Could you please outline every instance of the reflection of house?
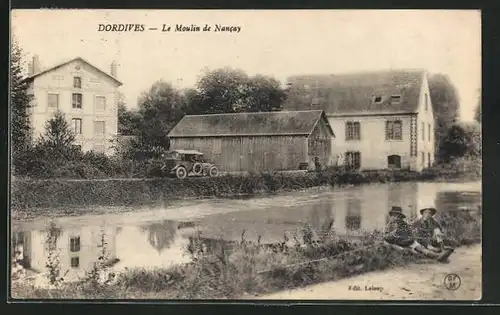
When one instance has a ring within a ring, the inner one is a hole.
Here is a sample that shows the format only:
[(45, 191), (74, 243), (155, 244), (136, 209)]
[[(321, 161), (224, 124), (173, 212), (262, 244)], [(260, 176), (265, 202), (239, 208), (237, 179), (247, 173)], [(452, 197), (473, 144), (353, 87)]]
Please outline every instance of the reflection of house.
[(83, 276), (85, 272), (91, 270), (94, 265), (99, 259), (103, 252), (103, 244), (105, 249), (106, 262), (110, 263), (116, 259), (116, 229), (112, 228), (108, 228), (102, 229), (98, 227), (81, 227), (83, 228), (65, 229), (52, 228), (49, 230), (18, 232), (13, 235), (14, 242), (23, 244), (25, 267), (40, 272), (46, 272), (49, 255), (57, 254), (59, 261), (59, 265), (62, 275), (68, 270), (67, 278), (73, 278), (77, 276)]
[(322, 201), (316, 204), (311, 205), (310, 216), (309, 220), (313, 229), (321, 235), (329, 232), (334, 222), (334, 211), (331, 204), (328, 200), (326, 201)]
[(29, 93), (33, 96), (32, 105), (30, 109), (30, 120), (34, 133), (35, 138), (44, 131), (46, 121), (52, 118), (53, 114), (58, 110), (64, 113), (76, 135), (76, 143), (85, 151), (91, 150), (108, 153), (112, 153), (110, 140), (117, 134), (117, 88), (123, 84), (116, 79), (116, 64), (112, 63), (110, 74), (105, 72), (79, 57), (57, 65), (48, 69), (43, 70), (39, 68), (39, 58), (35, 56), (30, 66), (30, 73), (27, 79), (30, 84)]
[(422, 191), (419, 183), (409, 183), (397, 184), (371, 185), (359, 187), (355, 187), (346, 192), (342, 192), (331, 200), (331, 206), (334, 210), (335, 214), (334, 230), (340, 235), (360, 233), (383, 229), (386, 224), (387, 214), (389, 210), (392, 206), (401, 206), (406, 216), (410, 219), (416, 217), (417, 210), (419, 206), (421, 195), (427, 193), (426, 189)]
[(360, 199), (358, 198), (352, 198), (348, 199), (346, 204), (347, 206), (345, 220), (346, 225), (346, 229), (349, 231), (355, 231), (360, 230), (361, 226), (362, 215), (361, 208), (362, 203)]
[(185, 116), (173, 129), (169, 134), (172, 149), (195, 149), (204, 153), (206, 157), (225, 171), (250, 171), (279, 170), (297, 170), (303, 162), (305, 166), (314, 167), (314, 157), (319, 157), (321, 165), (331, 164), (334, 134), (323, 111), (295, 111), (293, 112), (275, 112), (199, 115)]
[(432, 164), (434, 160), (434, 125), (432, 104), (430, 98), (426, 70), (402, 70), (398, 71), (384, 71), (342, 75), (322, 75), (296, 76), (289, 78), (290, 92), (285, 106), (286, 110), (323, 109), (336, 134), (336, 144), (342, 151), (339, 160), (352, 167), (364, 169), (406, 168), (418, 171)]

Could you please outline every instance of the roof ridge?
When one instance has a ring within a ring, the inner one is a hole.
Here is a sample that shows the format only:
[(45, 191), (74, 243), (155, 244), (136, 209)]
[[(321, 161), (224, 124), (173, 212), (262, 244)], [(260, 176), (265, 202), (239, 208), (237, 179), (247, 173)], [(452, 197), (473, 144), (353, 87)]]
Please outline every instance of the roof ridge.
[(302, 74), (292, 75), (287, 78), (305, 77), (310, 76), (310, 77), (319, 76), (332, 76), (337, 77), (342, 76), (355, 75), (378, 74), (396, 72), (425, 72), (429, 71), (425, 68), (396, 68), (394, 69), (391, 68), (387, 69), (374, 70), (358, 71), (349, 72), (329, 73), (321, 73), (311, 74), (313, 73), (306, 74)]
[(182, 118), (169, 133), (168, 137), (218, 136), (239, 135), (254, 136), (275, 135), (306, 135), (312, 132), (319, 119), (325, 115), (324, 110), (308, 110), (269, 112), (235, 113), (229, 113), (205, 115), (187, 115)]
[(26, 77), (26, 79), (29, 79), (34, 78), (42, 74), (46, 73), (73, 62), (79, 60), (87, 64), (101, 72), (114, 80), (122, 85), (123, 83), (115, 77), (109, 73), (96, 66), (87, 60), (83, 58), (80, 56), (76, 56), (76, 57), (57, 63), (52, 66), (33, 74)]
[(226, 115), (226, 116), (233, 115), (238, 115), (247, 114), (245, 115), (252, 114), (273, 114), (290, 113), (311, 112), (322, 112), (323, 110), (316, 109), (314, 110), (292, 110), (280, 111), (260, 112), (251, 112), (231, 113), (225, 113), (205, 114), (186, 115), (183, 117), (197, 117), (212, 116), (221, 115), (219, 116)]

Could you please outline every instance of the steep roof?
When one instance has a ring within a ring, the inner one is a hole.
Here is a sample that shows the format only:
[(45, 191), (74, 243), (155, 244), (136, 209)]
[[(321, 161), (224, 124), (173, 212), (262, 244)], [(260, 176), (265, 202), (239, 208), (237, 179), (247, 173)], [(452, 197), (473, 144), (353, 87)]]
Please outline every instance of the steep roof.
[(37, 77), (41, 75), (57, 69), (64, 66), (76, 61), (79, 61), (86, 64), (100, 73), (103, 74), (120, 86), (124, 84), (108, 73), (91, 64), (91, 63), (80, 57), (77, 57), (70, 60), (63, 62), (39, 72), (27, 77), (26, 80), (32, 80)]
[[(168, 136), (172, 138), (179, 137), (211, 137), (234, 136), (259, 136), (282, 135), (307, 135), (311, 134), (319, 120), (326, 117), (323, 111), (319, 110), (311, 110), (307, 111), (264, 112), (250, 113), (221, 114), (201, 115), (192, 115), (184, 116), (182, 120), (172, 129)], [(331, 127), (325, 119), (329, 129), (333, 133)]]
[[(426, 72), (422, 69), (405, 69), (401, 70), (392, 70), (336, 75), (306, 75), (289, 77), (290, 93), (284, 108), (288, 110), (321, 109), (325, 111), (327, 115), (368, 114), (381, 114), (412, 113), (417, 112), (421, 87)], [(400, 96), (399, 103), (390, 101), (392, 96)], [(374, 97), (381, 96), (381, 102), (376, 102)]]

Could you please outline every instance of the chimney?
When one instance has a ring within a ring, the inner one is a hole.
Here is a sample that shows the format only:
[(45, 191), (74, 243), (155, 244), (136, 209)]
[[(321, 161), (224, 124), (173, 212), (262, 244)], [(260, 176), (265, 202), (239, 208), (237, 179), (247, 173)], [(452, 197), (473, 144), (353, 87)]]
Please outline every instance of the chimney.
[(39, 57), (38, 55), (34, 55), (32, 59), (32, 62), (29, 68), (30, 74), (33, 75), (39, 73), (41, 69), (40, 68), (40, 64)]
[(110, 72), (111, 76), (115, 77), (116, 79), (117, 77), (117, 63), (114, 61), (113, 61), (110, 66)]

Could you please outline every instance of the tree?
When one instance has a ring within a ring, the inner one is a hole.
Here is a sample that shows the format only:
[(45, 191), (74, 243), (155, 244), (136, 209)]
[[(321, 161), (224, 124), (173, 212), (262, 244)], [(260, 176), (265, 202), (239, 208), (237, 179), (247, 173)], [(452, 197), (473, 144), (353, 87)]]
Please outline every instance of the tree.
[(138, 133), (140, 121), (140, 115), (136, 111), (128, 110), (125, 103), (123, 94), (119, 92), (118, 95), (118, 100), (117, 104), (118, 108), (118, 134), (128, 136), (133, 135), (137, 135)]
[(37, 147), (42, 147), (46, 151), (56, 155), (58, 157), (68, 157), (67, 155), (74, 151), (73, 147), (76, 137), (65, 117), (65, 115), (59, 111), (55, 113), (54, 117), (47, 121), (45, 127), (45, 132), (41, 135), (39, 141), (38, 139)]
[(68, 170), (73, 166), (71, 165), (82, 158), (82, 151), (73, 146), (75, 140), (75, 136), (64, 116), (61, 112), (56, 112), (53, 118), (46, 122), (44, 133), (39, 138), (34, 145), (24, 152), (23, 157), (16, 165), (16, 172), (23, 175), (48, 178), (60, 175), (61, 168)]
[(440, 159), (445, 162), (448, 162), (457, 158), (466, 157), (481, 157), (481, 129), (479, 123), (458, 123), (451, 126), (445, 136), (442, 140), (440, 153)]
[(197, 84), (198, 93), (200, 93), (198, 107), (202, 113), (206, 114), (229, 113), (235, 112), (236, 108), (243, 108), (247, 106), (247, 101), (244, 96), (247, 91), (247, 84), (249, 79), (246, 73), (242, 70), (226, 67), (206, 72), (200, 79)]
[(203, 109), (201, 108), (202, 104), (202, 100), (203, 96), (195, 89), (191, 88), (187, 89), (186, 89), (182, 92), (184, 104), (182, 108), (186, 115), (190, 115), (201, 114), (205, 113)]
[(13, 39), (12, 44), (10, 72), (11, 70), (10, 77), (11, 82), (10, 87), (11, 117), (11, 135), (13, 158), (15, 161), (17, 158), (19, 153), (26, 151), (31, 146), (31, 130), (29, 122), (29, 112), (31, 98), (28, 93), (29, 86), (29, 82), (25, 80), (24, 74), (23, 52), (16, 39)]
[(441, 139), (446, 135), (449, 128), (458, 120), (460, 104), (458, 94), (456, 88), (447, 75), (439, 74), (429, 77), (429, 86), (431, 101), (432, 101), (435, 119), (435, 144), (437, 149), (438, 156), (442, 156), (439, 152)]
[(139, 99), (139, 108), (138, 113), (140, 116), (140, 121), (138, 131), (139, 141), (144, 148), (153, 149), (158, 148), (169, 149), (168, 133), (184, 115), (183, 109), (186, 105), (182, 94), (169, 83), (160, 80), (153, 84), (151, 88), (147, 91), (142, 93)]
[(279, 81), (271, 77), (259, 75), (253, 77), (248, 81), (247, 100), (247, 106), (246, 111), (252, 112), (273, 111), (281, 110), (287, 95), (284, 89), (281, 88)]
[(188, 112), (195, 112), (199, 114), (231, 113), (238, 112), (256, 112), (281, 110), (286, 94), (279, 81), (271, 77), (260, 75), (249, 77), (243, 70), (226, 67), (208, 71), (198, 80), (197, 87), (197, 94), (192, 96)]

